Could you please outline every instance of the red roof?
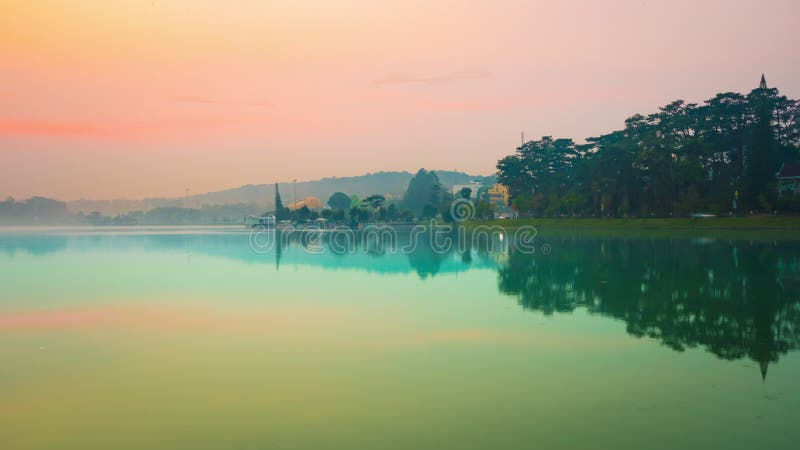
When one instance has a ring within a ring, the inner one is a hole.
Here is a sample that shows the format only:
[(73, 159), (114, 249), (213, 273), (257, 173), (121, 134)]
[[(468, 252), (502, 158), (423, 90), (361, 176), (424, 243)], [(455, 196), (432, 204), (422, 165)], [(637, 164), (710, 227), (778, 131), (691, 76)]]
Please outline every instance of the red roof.
[(800, 163), (786, 163), (782, 165), (782, 166), (778, 174), (778, 178), (791, 178), (800, 177)]

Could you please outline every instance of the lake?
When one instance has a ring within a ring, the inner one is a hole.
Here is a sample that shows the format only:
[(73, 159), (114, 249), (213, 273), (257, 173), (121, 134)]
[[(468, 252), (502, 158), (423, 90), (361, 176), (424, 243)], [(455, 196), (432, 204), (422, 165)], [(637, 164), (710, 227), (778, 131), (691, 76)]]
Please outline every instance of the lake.
[(790, 449), (800, 440), (800, 250), (799, 242), (766, 240), (763, 233), (743, 238), (614, 238), (579, 236), (537, 237), (531, 251), (519, 251), (502, 235), (442, 251), (424, 242), (412, 248), (389, 242), (356, 240), (354, 248), (339, 252), (329, 239), (289, 238), (264, 247), (245, 230), (229, 228), (0, 229), (0, 449), (385, 449), (660, 448)]

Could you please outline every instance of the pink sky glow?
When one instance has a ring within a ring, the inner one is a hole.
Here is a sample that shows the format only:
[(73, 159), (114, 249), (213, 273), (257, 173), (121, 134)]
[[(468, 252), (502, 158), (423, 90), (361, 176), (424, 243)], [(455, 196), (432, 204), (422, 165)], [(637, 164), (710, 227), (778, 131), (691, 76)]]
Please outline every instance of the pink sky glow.
[(677, 98), (698, 102), (724, 91), (746, 92), (756, 86), (763, 71), (769, 83), (791, 97), (800, 97), (800, 30), (795, 23), (800, 14), (799, 1), (675, 0), (458, 1), (416, 0), (397, 2), (346, 0), (335, 1), (185, 0), (0, 0), (0, 197), (42, 195), (61, 199), (181, 196), (187, 186), (194, 193), (276, 181), (354, 175), (382, 170), (455, 169), (477, 174), (492, 174), (497, 159), (514, 151), (522, 130), (530, 138), (546, 135), (582, 139), (622, 127), (625, 118), (637, 112), (648, 113)]

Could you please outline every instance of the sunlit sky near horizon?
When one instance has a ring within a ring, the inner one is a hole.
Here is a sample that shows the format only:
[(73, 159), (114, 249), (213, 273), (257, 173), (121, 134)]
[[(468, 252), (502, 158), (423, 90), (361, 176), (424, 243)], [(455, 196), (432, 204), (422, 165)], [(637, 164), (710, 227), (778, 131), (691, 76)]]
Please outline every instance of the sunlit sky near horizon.
[(792, 98), (800, 97), (800, 26), (800, 3), (795, 0), (663, 0), (469, 1), (412, 0), (397, 2), (346, 0), (333, 1), (185, 0), (0, 0), (0, 197), (41, 195), (68, 200), (180, 196), (189, 187), (193, 194), (251, 184), (355, 175), (383, 170), (454, 169), (476, 174), (492, 174), (497, 159), (514, 151), (523, 130), (528, 138), (550, 135), (581, 140), (623, 127), (625, 117), (654, 111), (676, 98), (698, 103), (722, 91), (746, 92), (756, 86), (763, 71), (769, 84)]

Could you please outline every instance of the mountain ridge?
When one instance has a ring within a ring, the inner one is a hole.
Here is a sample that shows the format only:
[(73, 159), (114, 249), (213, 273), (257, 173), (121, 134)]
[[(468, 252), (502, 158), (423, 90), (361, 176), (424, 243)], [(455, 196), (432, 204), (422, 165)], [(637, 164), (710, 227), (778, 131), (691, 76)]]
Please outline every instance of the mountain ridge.
[[(91, 213), (95, 211), (108, 215), (122, 214), (133, 211), (146, 211), (158, 207), (173, 206), (197, 208), (206, 205), (249, 204), (256, 208), (268, 209), (274, 206), (274, 183), (248, 184), (237, 187), (183, 197), (165, 198), (123, 199), (99, 200), (84, 199), (66, 202), (68, 207), (73, 212)], [(293, 182), (289, 181), (277, 182), (284, 204), (292, 202), (296, 196), (298, 199), (309, 196), (319, 197), (324, 203), (335, 191), (362, 197), (373, 194), (379, 194), (395, 197), (402, 195), (414, 174), (407, 171), (378, 171), (355, 176), (338, 177), (334, 176), (313, 180)], [(497, 179), (493, 176), (471, 175), (460, 171), (434, 170), (443, 185), (449, 187), (455, 184), (462, 184), (472, 181), (477, 181), (484, 184), (493, 184)]]

